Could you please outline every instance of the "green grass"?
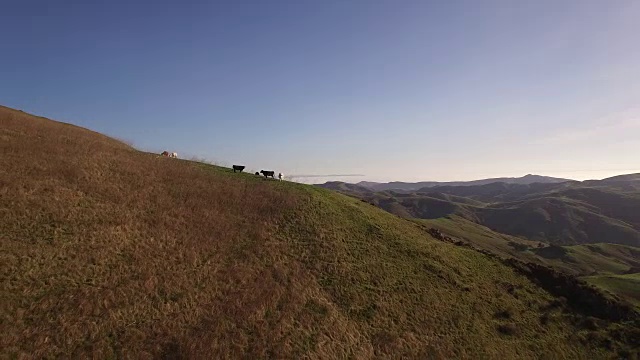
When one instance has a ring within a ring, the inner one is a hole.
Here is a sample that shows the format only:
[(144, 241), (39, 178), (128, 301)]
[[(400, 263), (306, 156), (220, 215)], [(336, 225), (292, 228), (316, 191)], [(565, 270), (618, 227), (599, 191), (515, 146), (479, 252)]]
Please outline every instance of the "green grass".
[(525, 260), (532, 261), (536, 259), (535, 255), (529, 251), (524, 251), (521, 249), (535, 248), (541, 243), (525, 239), (500, 233), (493, 231), (486, 227), (455, 215), (446, 218), (432, 219), (413, 219), (419, 224), (424, 224), (425, 226), (438, 228), (445, 233), (457, 239), (471, 243), (481, 249), (489, 251), (503, 257), (516, 257)]
[(584, 277), (583, 279), (590, 283), (608, 291), (613, 294), (621, 297), (637, 306), (640, 306), (640, 273), (633, 273), (635, 274), (615, 275), (603, 275)]
[(531, 261), (554, 267), (567, 273), (582, 276), (597, 274), (621, 274), (627, 272), (633, 267), (640, 265), (640, 250), (630, 246), (602, 243), (598, 244), (563, 246), (564, 254), (558, 257), (545, 256), (540, 248), (541, 244), (545, 247), (548, 245), (537, 241), (533, 241), (493, 231), (486, 227), (455, 215), (446, 218), (434, 219), (412, 219), (416, 223), (437, 228), (454, 238), (468, 242), (479, 248), (504, 257), (515, 257), (524, 261)]
[(639, 307), (637, 295), (640, 291), (640, 283), (629, 280), (627, 275), (621, 275), (633, 269), (638, 268), (640, 263), (640, 252), (637, 248), (614, 244), (594, 244), (557, 247), (556, 255), (549, 256), (548, 248), (539, 249), (540, 243), (499, 233), (457, 216), (430, 220), (414, 219), (416, 223), (437, 228), (453, 238), (467, 242), (480, 249), (485, 250), (503, 257), (513, 257), (526, 262), (533, 262), (549, 266), (561, 271), (578, 277), (582, 277), (589, 282)]
[(575, 261), (582, 266), (581, 273), (586, 274), (596, 273), (601, 274), (621, 274), (627, 272), (633, 267), (640, 267), (640, 249), (623, 245), (599, 243), (601, 244), (578, 245), (564, 247), (568, 249), (570, 254)]
[[(432, 240), (418, 227), (402, 219), (391, 216), (381, 210), (357, 200), (321, 189), (305, 187), (297, 188), (305, 200), (302, 205), (291, 217), (282, 239), (305, 239), (297, 250), (306, 259), (305, 266), (313, 272), (320, 274), (319, 283), (332, 299), (339, 311), (351, 321), (359, 324), (360, 332), (376, 340), (376, 353), (384, 354), (384, 349), (419, 357), (430, 355), (441, 357), (515, 357), (533, 355), (536, 351), (531, 341), (557, 349), (561, 345), (557, 337), (561, 327), (552, 330), (553, 336), (547, 336), (543, 327), (539, 325), (540, 313), (535, 309), (551, 300), (545, 293), (504, 265), (475, 251)], [(508, 308), (514, 314), (511, 320), (517, 324), (518, 336), (501, 336), (498, 329), (505, 321), (495, 318), (495, 314)], [(434, 338), (427, 349), (404, 349), (400, 344), (430, 337)], [(511, 284), (518, 289), (516, 298), (505, 290)]]

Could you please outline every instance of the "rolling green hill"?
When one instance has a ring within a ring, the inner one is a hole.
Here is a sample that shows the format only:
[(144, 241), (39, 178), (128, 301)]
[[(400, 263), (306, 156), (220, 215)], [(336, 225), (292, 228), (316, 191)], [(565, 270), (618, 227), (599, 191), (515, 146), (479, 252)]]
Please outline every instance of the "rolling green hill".
[(497, 183), (469, 186), (445, 186), (425, 188), (413, 193), (352, 191), (339, 183), (327, 183), (320, 186), (361, 198), (401, 217), (427, 219), (457, 215), (486, 226), (497, 232), (560, 245), (571, 245), (597, 243), (609, 243), (636, 246), (640, 246), (640, 182), (634, 174), (600, 181), (520, 184)]
[(604, 312), (595, 304), (622, 310), (586, 287), (594, 312), (557, 297), (505, 262), (474, 250), (434, 239), (420, 225), (392, 215), (364, 202), (325, 189), (293, 183), (273, 181), (201, 163), (166, 158), (136, 150), (114, 140), (88, 130), (0, 107), (0, 270), (2, 286), (0, 294), (0, 355), (4, 358), (182, 358), (227, 358), (231, 357), (270, 358), (604, 358), (637, 356), (638, 314), (593, 317)]
[[(637, 283), (608, 276), (640, 272), (640, 251), (638, 247), (640, 239), (640, 196), (636, 189), (638, 176), (632, 174), (599, 181), (577, 182), (554, 184), (515, 184), (497, 183), (478, 186), (450, 186), (424, 189), (417, 193), (379, 192), (354, 192), (345, 187), (340, 189), (343, 193), (360, 198), (400, 217), (411, 219), (424, 226), (436, 228), (455, 239), (466, 242), (479, 249), (507, 258), (512, 258), (551, 267), (564, 273), (583, 278), (630, 303), (638, 304), (633, 291), (625, 291), (626, 287), (602, 286), (606, 281), (624, 282), (632, 289)], [(335, 190), (340, 183), (320, 185)], [(604, 276), (599, 282), (599, 276)]]
[(436, 229), (451, 237), (453, 241), (460, 241), (468, 244), (472, 247), (505, 258), (512, 258), (529, 263), (534, 263), (553, 268), (564, 273), (581, 279), (600, 288), (613, 297), (620, 299), (640, 308), (640, 285), (637, 278), (640, 273), (640, 249), (628, 246), (602, 243), (596, 244), (565, 246), (550, 245), (496, 232), (486, 227), (457, 216), (452, 216), (447, 218), (433, 219), (416, 219), (415, 222), (426, 227)]
[[(582, 200), (567, 196), (568, 191), (554, 194), (532, 198), (523, 201), (497, 204), (475, 209), (475, 214), (478, 222), (500, 232), (519, 236), (523, 236), (532, 240), (543, 241), (561, 245), (597, 243), (603, 242), (636, 246), (640, 246), (640, 226), (637, 221), (638, 212), (632, 209), (640, 209), (640, 201), (613, 193), (597, 192), (606, 195), (609, 199), (607, 206), (595, 205), (596, 201), (591, 198), (587, 200)], [(628, 212), (609, 211), (608, 207), (613, 207), (617, 200), (619, 209), (627, 209)]]
[(436, 228), (455, 239), (467, 242), (480, 249), (485, 250), (503, 257), (513, 257), (528, 262), (534, 262), (552, 267), (572, 275), (580, 277), (599, 274), (606, 275), (636, 272), (640, 269), (640, 249), (628, 246), (602, 243), (595, 244), (564, 246), (551, 245), (518, 237), (495, 232), (486, 227), (457, 216), (428, 220), (418, 219), (414, 220), (416, 223), (430, 227)]
[(632, 301), (635, 305), (640, 307), (640, 273), (632, 273), (634, 274), (614, 275), (602, 275), (585, 277), (585, 280), (611, 292), (613, 294), (618, 294)]

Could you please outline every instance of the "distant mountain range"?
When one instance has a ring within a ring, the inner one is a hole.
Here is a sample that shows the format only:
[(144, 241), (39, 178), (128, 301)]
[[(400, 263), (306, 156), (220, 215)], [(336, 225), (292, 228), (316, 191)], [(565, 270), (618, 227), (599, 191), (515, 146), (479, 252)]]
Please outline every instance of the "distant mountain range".
[[(520, 178), (504, 178), (481, 180), (470, 182), (436, 183), (425, 182), (408, 185), (403, 189), (394, 189), (394, 185), (407, 183), (378, 184), (378, 188), (392, 187), (388, 190), (375, 190), (376, 186), (371, 183), (348, 184), (337, 182), (326, 183), (320, 186), (342, 192), (369, 202), (401, 217), (423, 219), (434, 219), (456, 215), (501, 233), (523, 237), (532, 240), (562, 245), (609, 243), (640, 246), (640, 174), (629, 174), (601, 180), (576, 181), (530, 175)], [(406, 190), (417, 186), (422, 186), (414, 190)]]
[(374, 191), (399, 190), (406, 191), (414, 191), (423, 188), (441, 186), (465, 186), (482, 185), (499, 182), (510, 184), (522, 184), (545, 183), (561, 183), (575, 180), (528, 174), (522, 177), (509, 177), (493, 178), (469, 181), (438, 182), (434, 181), (412, 182), (390, 182), (386, 183), (370, 182), (363, 181), (356, 184)]

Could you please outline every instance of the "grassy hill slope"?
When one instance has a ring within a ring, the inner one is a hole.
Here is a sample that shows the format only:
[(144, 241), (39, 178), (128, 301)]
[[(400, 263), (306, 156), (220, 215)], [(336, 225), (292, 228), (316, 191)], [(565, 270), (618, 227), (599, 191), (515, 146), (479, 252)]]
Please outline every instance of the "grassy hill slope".
[(637, 353), (633, 339), (638, 335), (626, 325), (579, 314), (497, 259), (429, 237), (422, 228), (363, 202), (324, 189), (239, 174), (218, 167), (143, 153), (97, 133), (0, 107), (0, 269), (2, 288), (0, 295), (0, 357), (57, 357), (194, 358), (203, 357), (295, 358), (396, 357), (427, 358), (600, 358)]
[(413, 193), (400, 193), (391, 191), (371, 192), (355, 191), (342, 183), (328, 183), (321, 186), (363, 199), (399, 216), (407, 218), (434, 219), (457, 215), (486, 226), (498, 232), (537, 241), (542, 241), (560, 245), (571, 245), (597, 243), (611, 243), (640, 247), (640, 184), (635, 175), (626, 175), (613, 180), (579, 182), (519, 184), (495, 183), (476, 186), (444, 186), (424, 189)]
[[(566, 245), (597, 243), (603, 242), (635, 246), (640, 246), (640, 227), (625, 221), (627, 217), (637, 217), (637, 215), (616, 217), (602, 208), (588, 203), (556, 194), (513, 203), (504, 203), (477, 209), (476, 216), (482, 224), (503, 233), (519, 236), (523, 236), (533, 240), (550, 242), (555, 244)], [(635, 210), (640, 209), (640, 201), (635, 201), (634, 205), (621, 200), (618, 204), (622, 208), (627, 208), (633, 214)]]
[(619, 294), (632, 301), (635, 305), (640, 307), (640, 273), (633, 273), (635, 274), (613, 275), (602, 275), (586, 277), (585, 280), (598, 286), (614, 294)]
[[(626, 275), (640, 272), (640, 249), (628, 246), (604, 243), (583, 245), (563, 246), (549, 245), (493, 231), (486, 227), (457, 216), (452, 216), (447, 218), (433, 219), (414, 219), (416, 223), (438, 229), (455, 240), (466, 242), (479, 249), (507, 258), (511, 257), (527, 262), (532, 262), (550, 267), (574, 276), (579, 277), (598, 287), (635, 305), (639, 305), (637, 295), (640, 291), (640, 284), (629, 280)], [(608, 286), (609, 278), (613, 282), (625, 282), (626, 286)]]

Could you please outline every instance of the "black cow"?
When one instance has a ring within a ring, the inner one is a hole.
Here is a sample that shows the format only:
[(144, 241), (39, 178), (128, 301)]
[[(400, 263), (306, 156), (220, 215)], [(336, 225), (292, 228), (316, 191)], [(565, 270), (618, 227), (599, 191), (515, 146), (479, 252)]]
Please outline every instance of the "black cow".
[(269, 171), (261, 170), (260, 173), (264, 175), (265, 178), (269, 177), (274, 178), (274, 171)]
[(238, 165), (234, 165), (232, 166), (234, 173), (237, 171), (242, 172), (245, 168), (245, 166)]

